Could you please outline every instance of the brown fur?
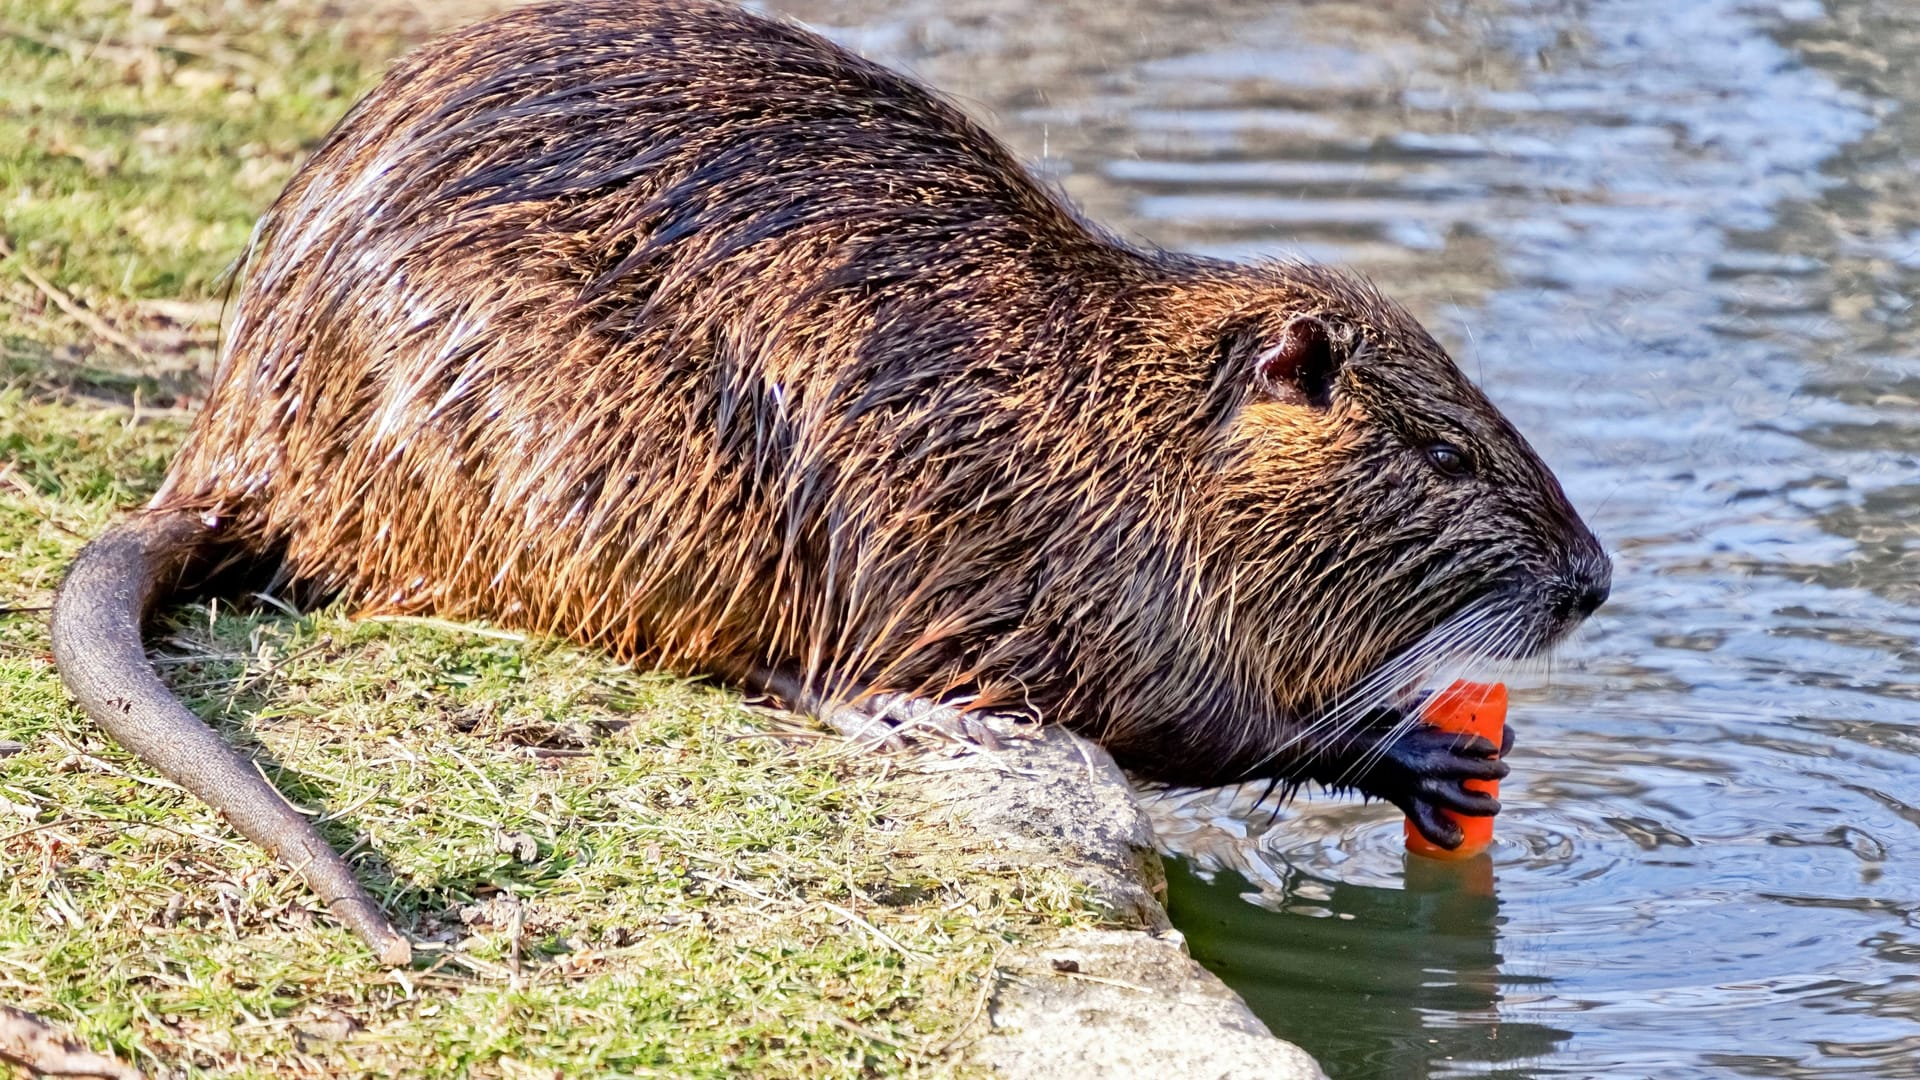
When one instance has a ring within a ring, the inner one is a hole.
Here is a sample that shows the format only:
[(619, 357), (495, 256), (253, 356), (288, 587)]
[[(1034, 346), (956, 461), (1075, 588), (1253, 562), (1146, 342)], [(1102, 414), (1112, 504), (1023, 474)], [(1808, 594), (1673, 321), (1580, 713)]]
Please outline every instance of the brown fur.
[[(1331, 742), (1295, 739), (1307, 721), (1472, 600), (1491, 598), (1526, 629), (1506, 644), (1516, 654), (1543, 648), (1575, 621), (1572, 596), (1605, 576), (1605, 559), (1538, 458), (1411, 317), (1365, 283), (1335, 270), (1292, 264), (1242, 266), (1137, 248), (1089, 226), (966, 116), (919, 85), (798, 29), (713, 3), (591, 0), (524, 7), (406, 58), (338, 127), (261, 221), (217, 384), (153, 507), (216, 517), (222, 544), (279, 561), (287, 580), (379, 610), (496, 621), (601, 646), (624, 658), (733, 677), (784, 669), (830, 700), (883, 689), (1020, 704), (1098, 738), (1142, 774), (1182, 784), (1316, 774)], [(1260, 356), (1301, 317), (1320, 320), (1339, 366), (1325, 401), (1262, 383)], [(1447, 478), (1424, 455), (1440, 440), (1466, 450), (1475, 474)]]

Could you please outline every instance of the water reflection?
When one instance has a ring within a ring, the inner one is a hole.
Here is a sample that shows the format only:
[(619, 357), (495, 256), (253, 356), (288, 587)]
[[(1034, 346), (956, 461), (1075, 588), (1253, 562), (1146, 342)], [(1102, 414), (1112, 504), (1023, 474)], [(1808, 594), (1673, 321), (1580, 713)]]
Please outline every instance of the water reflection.
[(1309, 800), (1268, 821), (1226, 795), (1154, 804), (1164, 844), (1188, 862), (1175, 872), (1175, 911), (1198, 952), (1235, 982), (1276, 1029), (1322, 1055), (1336, 1076), (1920, 1076), (1920, 361), (1920, 7), (1905, 0), (1318, 0), (1155, 3), (1102, 0), (782, 0), (777, 5), (955, 92), (1096, 217), (1153, 242), (1242, 258), (1288, 252), (1357, 265), (1415, 308), (1542, 451), (1616, 556), (1614, 601), (1511, 711), (1519, 738), (1494, 855), (1496, 909), (1408, 880), (1390, 811)]
[[(1383, 888), (1286, 871), (1284, 910), (1249, 914), (1248, 903), (1266, 896), (1230, 869), (1203, 874), (1183, 860), (1169, 865), (1169, 905), (1187, 934), (1196, 958), (1238, 985), (1255, 1011), (1322, 1033), (1314, 1050), (1330, 1073), (1421, 1079), (1471, 1067), (1476, 1075), (1547, 1057), (1575, 1035), (1571, 1029), (1526, 1019), (1522, 1004), (1534, 977), (1514, 973), (1515, 964), (1500, 955), (1499, 912), (1490, 857), (1483, 855), (1460, 865), (1412, 859), (1402, 888)], [(1314, 971), (1315, 978), (1289, 983), (1272, 980), (1274, 971)]]

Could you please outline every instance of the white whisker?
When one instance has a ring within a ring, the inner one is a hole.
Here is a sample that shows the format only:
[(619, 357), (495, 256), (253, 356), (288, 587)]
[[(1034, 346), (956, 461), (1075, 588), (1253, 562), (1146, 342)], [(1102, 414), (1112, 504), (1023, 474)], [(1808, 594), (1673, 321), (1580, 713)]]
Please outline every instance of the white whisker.
[[(1510, 611), (1496, 620), (1476, 619), (1470, 633), (1452, 636), (1447, 649), (1435, 656), (1422, 678), (1423, 684), (1435, 690), (1462, 678), (1482, 680), (1489, 664), (1501, 664), (1500, 655), (1524, 632), (1526, 621), (1520, 613)], [(1393, 728), (1382, 736), (1368, 752), (1342, 772), (1336, 782), (1336, 786), (1366, 774), (1379, 764), (1399, 738), (1421, 720), (1417, 713), (1404, 712)]]
[(1402, 652), (1350, 688), (1315, 719), (1268, 753), (1269, 760), (1319, 735), (1339, 736), (1380, 706), (1384, 706), (1410, 688), (1429, 684), (1436, 669), (1445, 665), (1457, 654), (1468, 652), (1485, 635), (1490, 623), (1506, 623), (1511, 615), (1500, 615), (1489, 602), (1481, 601), (1463, 608)]

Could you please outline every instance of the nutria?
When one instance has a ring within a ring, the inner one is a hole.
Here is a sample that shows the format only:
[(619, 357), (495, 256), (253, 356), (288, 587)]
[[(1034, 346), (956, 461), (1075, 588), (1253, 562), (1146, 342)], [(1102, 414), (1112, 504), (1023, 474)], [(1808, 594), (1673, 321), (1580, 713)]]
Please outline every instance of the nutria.
[(706, 0), (549, 0), (451, 35), (401, 61), (333, 130), (259, 223), (213, 389), (149, 507), (83, 549), (57, 596), (52, 634), (60, 672), (83, 707), (120, 741), (296, 868), (387, 959), (408, 949), (316, 830), (157, 680), (142, 650), (142, 622), (157, 604), (237, 561), (269, 568), (274, 584), (372, 609), (494, 621), (603, 647), (617, 656), (756, 685), (835, 717), (930, 699), (948, 720), (1011, 704), (1095, 738), (1140, 776), (1173, 785), (1317, 781), (1393, 800), (1439, 843), (1459, 840), (1440, 808), (1491, 815), (1498, 805), (1460, 782), (1506, 772), (1484, 739), (1461, 746), (1394, 707), (1436, 665), (1470, 655), (1525, 656), (1547, 648), (1605, 599), (1610, 566), (1545, 465), (1409, 314), (1353, 275), (1298, 263), (1243, 265), (1141, 248), (1091, 226), (971, 119), (925, 87), (797, 27)]

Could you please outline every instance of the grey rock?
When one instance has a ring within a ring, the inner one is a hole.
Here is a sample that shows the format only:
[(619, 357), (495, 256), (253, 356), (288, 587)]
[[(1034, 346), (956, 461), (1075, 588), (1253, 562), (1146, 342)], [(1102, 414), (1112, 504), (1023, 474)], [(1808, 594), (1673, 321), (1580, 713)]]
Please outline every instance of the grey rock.
[(993, 839), (1003, 858), (1062, 869), (1078, 879), (1115, 921), (1157, 931), (1171, 928), (1160, 899), (1165, 891), (1164, 870), (1154, 846), (1151, 826), (1137, 805), (1123, 773), (1103, 749), (1058, 727), (1003, 731), (1003, 749), (942, 760), (927, 767), (929, 805), (962, 826)]
[(1325, 1080), (1322, 1070), (1306, 1051), (1274, 1037), (1232, 991), (1188, 956), (1179, 932), (1103, 931), (1065, 932), (1043, 948), (1002, 962), (1002, 983), (989, 1010), (993, 1030), (977, 1045), (976, 1060), (1006, 1078), (1075, 1077), (1153, 1080), (1216, 1078), (1267, 1078), (1271, 1080)]
[(1228, 1078), (1325, 1079), (1308, 1053), (1273, 1036), (1232, 990), (1191, 958), (1162, 906), (1166, 881), (1149, 824), (1123, 774), (1103, 749), (1058, 727), (1001, 730), (1003, 749), (944, 758), (920, 754), (909, 767), (922, 775), (926, 815), (991, 838), (996, 858), (1065, 870), (1085, 887), (1121, 929), (1065, 931), (1003, 954), (988, 1010), (989, 1028), (970, 1051), (973, 1060), (1009, 1080)]

